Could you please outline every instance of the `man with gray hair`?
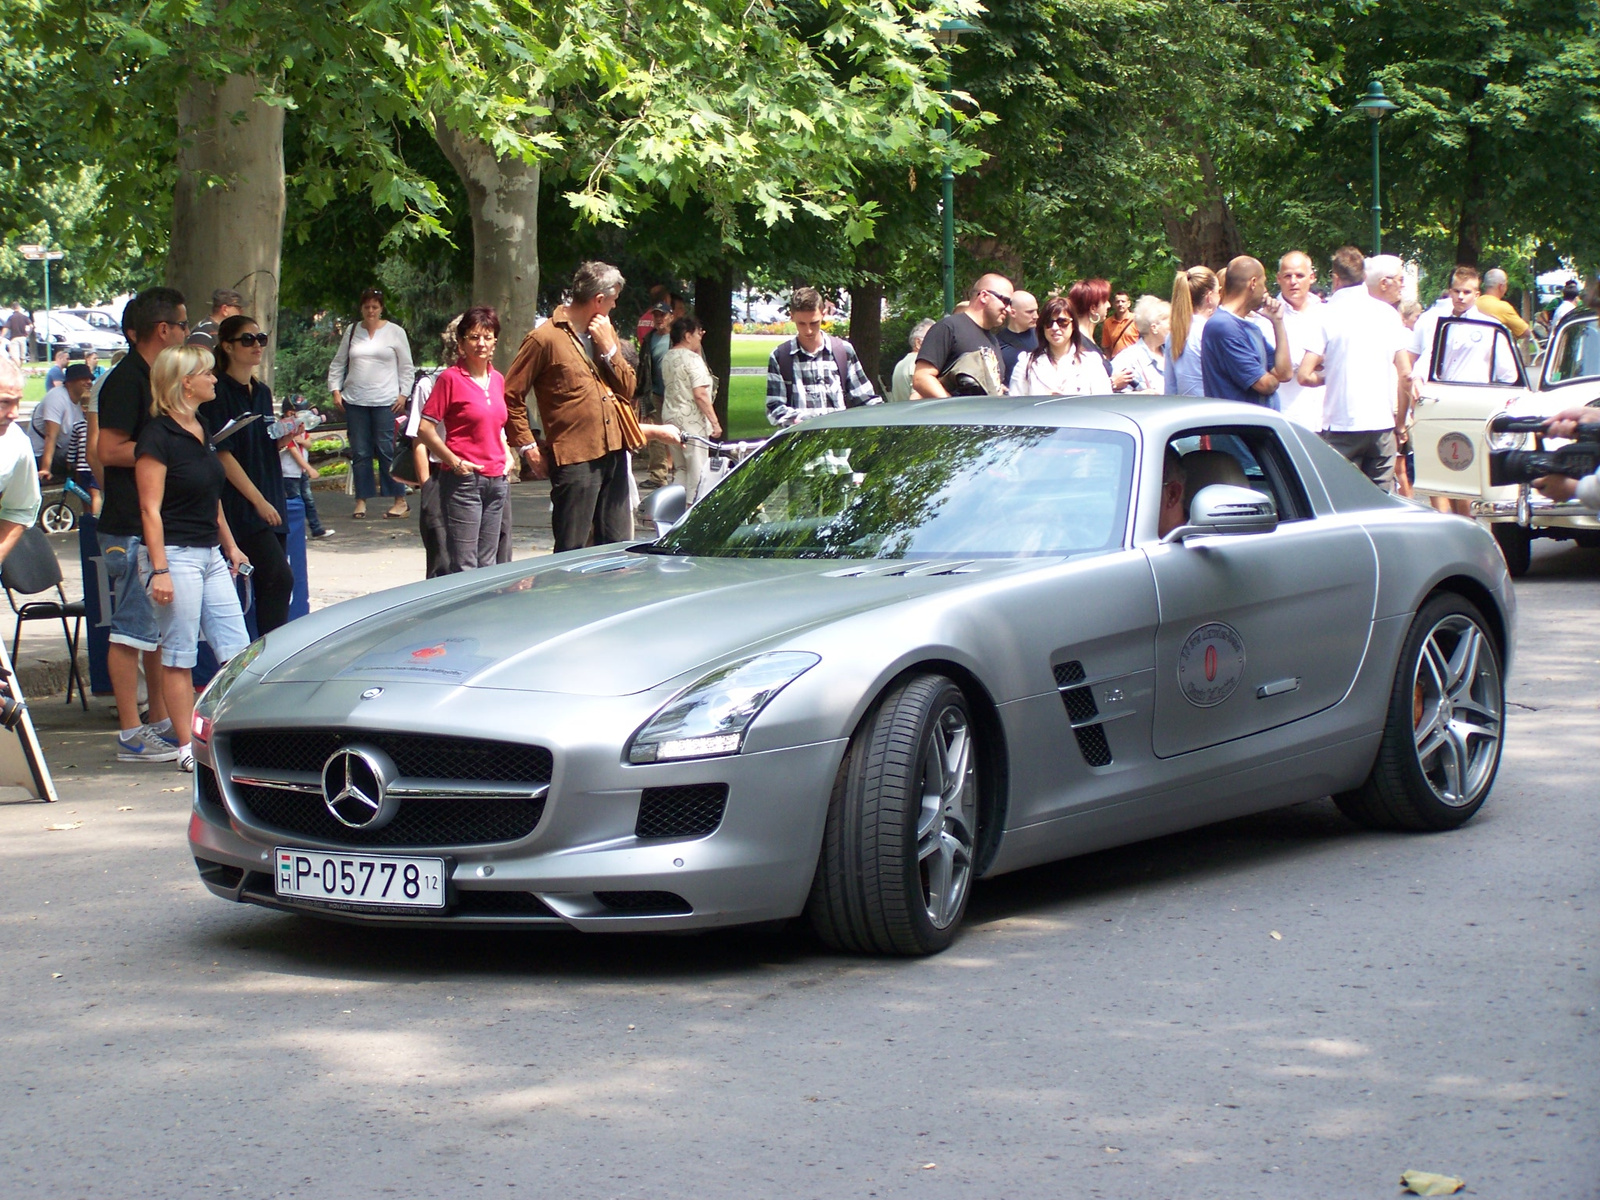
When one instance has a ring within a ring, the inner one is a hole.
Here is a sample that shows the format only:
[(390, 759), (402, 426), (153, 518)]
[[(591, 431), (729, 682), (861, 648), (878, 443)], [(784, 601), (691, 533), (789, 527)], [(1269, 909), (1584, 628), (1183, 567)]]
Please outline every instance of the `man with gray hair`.
[(1513, 339), (1519, 342), (1529, 334), (1530, 327), (1513, 306), (1504, 299), (1509, 285), (1507, 273), (1499, 268), (1492, 268), (1483, 275), (1481, 292), (1477, 301), (1478, 310), (1500, 322), (1511, 332)]
[(904, 402), (915, 398), (912, 385), (917, 355), (928, 332), (936, 323), (932, 318), (924, 318), (913, 327), (908, 337), (910, 352), (893, 367), (889, 400), (893, 402)]
[(232, 316), (242, 313), (244, 302), (242, 295), (235, 290), (220, 288), (213, 291), (210, 315), (190, 331), (187, 340), (188, 344), (203, 346), (210, 349), (215, 349), (217, 329), (222, 322)]
[[(1324, 306), (1320, 330), (1313, 331), (1296, 377), (1302, 387), (1325, 387), (1322, 437), (1385, 491), (1393, 488), (1399, 436), (1407, 424), (1411, 399), (1408, 347), (1410, 337), (1397, 310), (1403, 282), (1403, 263), (1395, 256), (1383, 255), (1365, 259), (1365, 287), (1349, 286), (1338, 289)], [(1341, 267), (1342, 249), (1335, 257), (1336, 275)]]
[[(631, 419), (635, 377), (609, 318), (625, 280), (616, 267), (598, 261), (580, 264), (572, 280), (569, 301), (526, 335), (506, 376), (507, 439), (535, 477), (551, 478), (552, 526), (556, 552), (627, 540), (634, 533), (629, 481), (629, 453), (642, 449), (647, 438), (679, 444), (677, 431), (668, 425), (639, 425)], [(529, 394), (535, 401), (549, 463), (527, 419)]]

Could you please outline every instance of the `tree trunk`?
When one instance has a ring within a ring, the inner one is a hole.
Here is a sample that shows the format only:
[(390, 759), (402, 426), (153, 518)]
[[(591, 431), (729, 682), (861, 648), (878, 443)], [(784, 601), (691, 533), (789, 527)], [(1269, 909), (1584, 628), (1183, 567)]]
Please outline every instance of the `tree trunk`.
[(207, 317), (214, 289), (227, 288), (241, 292), (245, 309), (274, 340), (266, 349), (260, 374), (270, 385), (275, 347), (281, 249), (285, 212), (283, 141), (284, 109), (258, 102), (259, 83), (253, 76), (233, 76), (219, 85), (197, 82), (180, 98), (178, 108), (177, 181), (174, 192), (172, 234), (165, 275), (167, 283), (183, 292), (192, 325)]
[(849, 338), (857, 353), (864, 370), (880, 396), (887, 398), (888, 394), (881, 377), (882, 329), (882, 305), (884, 290), (881, 280), (875, 276), (869, 281), (858, 283), (850, 288), (851, 314)]
[(1475, 126), (1468, 125), (1465, 160), (1465, 188), (1458, 221), (1455, 263), (1476, 268), (1481, 254), (1481, 219), (1486, 199), (1485, 177), (1476, 163), (1479, 138)]
[(732, 304), (733, 279), (731, 266), (725, 264), (716, 276), (697, 276), (694, 281), (695, 314), (705, 329), (702, 349), (708, 368), (718, 382), (714, 406), (718, 420), (725, 432), (729, 429), (728, 403), (731, 372)]
[(1171, 246), (1184, 266), (1204, 265), (1220, 272), (1231, 259), (1246, 252), (1230, 207), (1216, 177), (1215, 164), (1204, 149), (1196, 151), (1204, 186), (1204, 197), (1191, 213), (1181, 214), (1168, 210), (1164, 216), (1164, 224)]
[(507, 371), (525, 332), (533, 327), (539, 283), (537, 240), (540, 168), (517, 159), (497, 159), (491, 147), (477, 138), (451, 129), (440, 117), (435, 120), (436, 141), (461, 178), (467, 194), (474, 242), (474, 274), (472, 303), (491, 305), (497, 310), (503, 326), (495, 357), (496, 367)]

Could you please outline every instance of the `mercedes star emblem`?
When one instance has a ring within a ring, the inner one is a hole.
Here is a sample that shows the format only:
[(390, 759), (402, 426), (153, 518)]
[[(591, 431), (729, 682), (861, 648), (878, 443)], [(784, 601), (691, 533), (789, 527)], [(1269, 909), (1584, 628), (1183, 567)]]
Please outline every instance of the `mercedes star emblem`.
[(396, 775), (392, 762), (381, 751), (361, 746), (347, 746), (335, 752), (325, 763), (322, 773), (322, 787), (326, 806), (331, 815), (342, 824), (353, 829), (376, 829), (389, 822), (399, 805), (389, 797), (388, 791)]
[(384, 693), (383, 687), (372, 687), (363, 691), (360, 695), (360, 699), (365, 700), (373, 699)]

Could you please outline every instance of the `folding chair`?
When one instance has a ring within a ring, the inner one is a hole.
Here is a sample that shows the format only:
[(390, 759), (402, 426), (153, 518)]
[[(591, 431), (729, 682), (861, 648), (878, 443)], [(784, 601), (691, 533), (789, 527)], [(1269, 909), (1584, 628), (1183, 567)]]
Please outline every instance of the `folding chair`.
[[(28, 621), (60, 619), (70, 654), (70, 662), (66, 703), (70, 705), (75, 685), (84, 710), (88, 709), (86, 691), (79, 672), (77, 657), (81, 627), (86, 614), (84, 601), (68, 601), (62, 588), (63, 574), (54, 550), (42, 528), (36, 525), (27, 528), (0, 567), (0, 583), (17, 618), (11, 657), (16, 661), (23, 624)], [(18, 598), (47, 592), (53, 588), (57, 599), (24, 601), (19, 605)]]

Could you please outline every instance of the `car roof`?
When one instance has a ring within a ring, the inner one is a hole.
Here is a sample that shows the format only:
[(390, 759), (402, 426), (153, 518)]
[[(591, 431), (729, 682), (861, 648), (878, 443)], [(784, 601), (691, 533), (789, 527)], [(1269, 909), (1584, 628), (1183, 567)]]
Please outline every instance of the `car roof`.
[(857, 407), (805, 422), (803, 426), (870, 426), (939, 424), (1020, 425), (1117, 430), (1163, 442), (1181, 430), (1197, 426), (1257, 424), (1283, 429), (1284, 417), (1264, 406), (1194, 397), (1139, 394), (1077, 397), (1001, 396), (976, 396)]

